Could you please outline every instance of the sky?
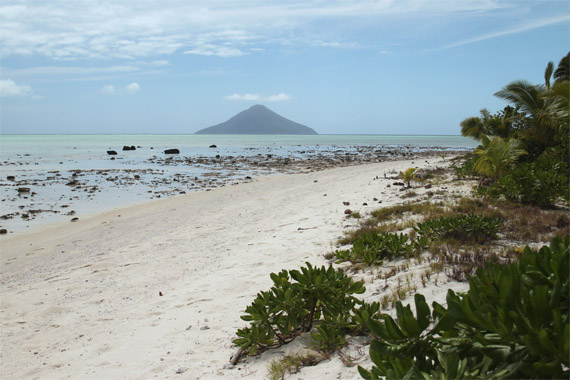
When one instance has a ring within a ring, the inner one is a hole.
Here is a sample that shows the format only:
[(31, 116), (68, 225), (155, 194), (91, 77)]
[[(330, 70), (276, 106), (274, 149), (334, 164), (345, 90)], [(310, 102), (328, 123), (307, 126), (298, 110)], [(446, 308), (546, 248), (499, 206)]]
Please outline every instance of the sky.
[(287, 118), (310, 127), (322, 134), (383, 134), (458, 135), (462, 119), (478, 115), (481, 107), (496, 112), (507, 104), (492, 95), (512, 81), (523, 79), (535, 84), (544, 83), (544, 70), (549, 60), (557, 64), (570, 49), (570, 6), (567, 0), (264, 0), (155, 1), (147, 0), (50, 0), (1, 0), (0, 7), (0, 133), (4, 134), (83, 134), (104, 133), (127, 134), (188, 134), (224, 121), (255, 104), (262, 104)]

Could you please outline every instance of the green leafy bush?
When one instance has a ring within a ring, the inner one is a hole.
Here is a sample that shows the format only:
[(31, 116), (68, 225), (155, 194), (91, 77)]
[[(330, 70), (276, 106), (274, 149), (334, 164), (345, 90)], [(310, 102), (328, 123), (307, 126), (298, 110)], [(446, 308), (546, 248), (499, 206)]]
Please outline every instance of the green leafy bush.
[(502, 222), (499, 218), (472, 214), (462, 215), (447, 217), (441, 217), (438, 219), (430, 219), (418, 224), (414, 229), (418, 236), (434, 240), (439, 239), (453, 239), (461, 241), (478, 242), (483, 242), (497, 238), (497, 233), (502, 229)]
[(545, 207), (553, 205), (557, 200), (561, 199), (570, 202), (569, 175), (568, 163), (553, 156), (547, 149), (536, 161), (523, 163), (519, 164), (515, 169), (504, 175), (488, 187), (483, 187), (478, 190), (479, 194), (497, 198), (504, 196), (508, 201), (535, 205)]
[(549, 247), (544, 247), (537, 252), (526, 247), (518, 263), (501, 266), (497, 264), (491, 265), (486, 269), (479, 269), (470, 282), (469, 292), (460, 296), (449, 290), (447, 297), (447, 309), (436, 302), (432, 304), (432, 312), (421, 294), (415, 295), (416, 317), (412, 314), (410, 306), (402, 306), (401, 301), (396, 304), (397, 321), (386, 315), (381, 316), (382, 321), (369, 319), (368, 326), (377, 339), (370, 345), (370, 356), (375, 366), (369, 371), (359, 366), (359, 372), (364, 379), (396, 379), (407, 378), (428, 379), (483, 378), (490, 379), (513, 378), (568, 378), (570, 374), (569, 352), (570, 340), (569, 315), (570, 289), (569, 282), (570, 260), (570, 235), (563, 240), (559, 238), (553, 239)]
[(350, 327), (351, 318), (356, 306), (363, 303), (352, 295), (365, 292), (362, 282), (355, 282), (349, 277), (345, 275), (342, 269), (334, 270), (332, 266), (317, 268), (308, 263), (299, 270), (283, 270), (279, 273), (270, 274), (273, 284), (269, 291), (260, 292), (241, 318), (249, 322), (251, 326), (237, 330), (237, 338), (233, 343), (243, 349), (245, 353), (252, 355), (262, 350), (288, 343), (301, 333), (313, 330), (313, 324), (317, 324), (317, 331), (313, 336), (318, 347), (324, 351), (332, 350), (344, 341), (342, 330)]
[(354, 263), (362, 262), (368, 265), (376, 265), (381, 264), (383, 259), (389, 259), (403, 255), (411, 251), (415, 248), (414, 242), (409, 242), (409, 237), (405, 234), (381, 233), (375, 230), (371, 230), (364, 233), (353, 243), (353, 248), (349, 251), (336, 251), (335, 254), (338, 262), (350, 261)]

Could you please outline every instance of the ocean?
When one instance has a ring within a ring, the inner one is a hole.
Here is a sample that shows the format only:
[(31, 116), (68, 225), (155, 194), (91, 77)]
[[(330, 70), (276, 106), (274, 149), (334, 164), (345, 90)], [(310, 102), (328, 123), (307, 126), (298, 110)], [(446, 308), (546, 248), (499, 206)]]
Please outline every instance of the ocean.
[[(363, 135), (99, 135), (0, 135), (0, 228), (15, 233), (49, 223), (83, 217), (95, 213), (160, 198), (242, 182), (256, 176), (301, 171), (308, 163), (314, 167), (321, 161), (336, 165), (351, 161), (390, 158), (402, 153), (409, 156), (424, 151), (452, 152), (469, 150), (476, 146), (476, 141), (459, 136)], [(174, 155), (165, 155), (165, 149), (178, 149), (181, 153)], [(110, 150), (117, 151), (116, 155), (106, 154)], [(136, 150), (122, 150), (133, 145)]]

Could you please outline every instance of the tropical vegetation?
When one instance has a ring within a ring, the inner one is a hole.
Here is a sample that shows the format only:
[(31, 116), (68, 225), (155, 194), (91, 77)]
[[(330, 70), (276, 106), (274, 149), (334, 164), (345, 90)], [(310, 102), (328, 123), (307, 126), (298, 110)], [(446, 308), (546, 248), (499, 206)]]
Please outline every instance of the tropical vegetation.
[(570, 202), (570, 190), (568, 186), (570, 159), (570, 106), (569, 53), (560, 60), (556, 71), (552, 62), (547, 63), (544, 84), (535, 85), (521, 80), (510, 83), (494, 95), (505, 100), (512, 104), (493, 115), (486, 108), (480, 111), (480, 117), (469, 117), (461, 122), (461, 135), (479, 140), (482, 144), (474, 151), (475, 161), (469, 162), (470, 168), (474, 173), (490, 180), (480, 182), (488, 184), (480, 189), (481, 194), (496, 197), (503, 196), (509, 200), (544, 206), (551, 206), (558, 201)]
[(368, 326), (376, 338), (370, 346), (370, 356), (374, 364), (371, 370), (359, 367), (359, 372), (364, 379), (459, 379), (548, 378), (566, 378), (570, 375), (569, 348), (570, 342), (569, 313), (570, 295), (569, 278), (570, 237), (553, 239), (549, 247), (545, 246), (539, 252), (526, 247), (518, 262), (507, 265), (493, 265), (478, 270), (476, 276), (471, 278), (468, 293), (459, 295), (449, 290), (447, 296), (447, 308), (433, 301), (431, 312), (423, 294), (415, 294), (415, 317), (409, 305), (404, 306), (398, 301), (396, 305), (397, 320), (386, 314), (381, 316), (381, 320), (369, 319)]

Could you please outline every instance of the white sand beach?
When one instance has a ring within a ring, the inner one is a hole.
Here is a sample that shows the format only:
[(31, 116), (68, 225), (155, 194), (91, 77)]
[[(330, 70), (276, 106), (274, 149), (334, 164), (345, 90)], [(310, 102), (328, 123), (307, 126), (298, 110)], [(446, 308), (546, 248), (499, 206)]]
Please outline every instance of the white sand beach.
[[(240, 317), (257, 293), (270, 287), (269, 273), (285, 269), (297, 269), (307, 261), (315, 265), (328, 264), (323, 255), (333, 250), (336, 240), (357, 221), (344, 215), (345, 208), (364, 213), (383, 206), (402, 202), (398, 186), (385, 187), (394, 181), (384, 179), (384, 174), (414, 166), (433, 167), (441, 163), (439, 157), (425, 160), (389, 162), (331, 169), (312, 173), (283, 175), (257, 179), (253, 182), (159, 200), (55, 225), (1, 239), (0, 379), (265, 379), (269, 359), (285, 352), (284, 348), (242, 361), (234, 368), (224, 368), (235, 349), (232, 342), (237, 329), (247, 325)], [(360, 379), (356, 367), (347, 367), (335, 356), (331, 360), (303, 369), (290, 379)], [(443, 280), (438, 286), (419, 289), (429, 299), (443, 301), (448, 286), (466, 290), (467, 284), (445, 284)], [(367, 284), (366, 300), (374, 300), (373, 284)], [(361, 364), (368, 367), (368, 349), (364, 346)]]

